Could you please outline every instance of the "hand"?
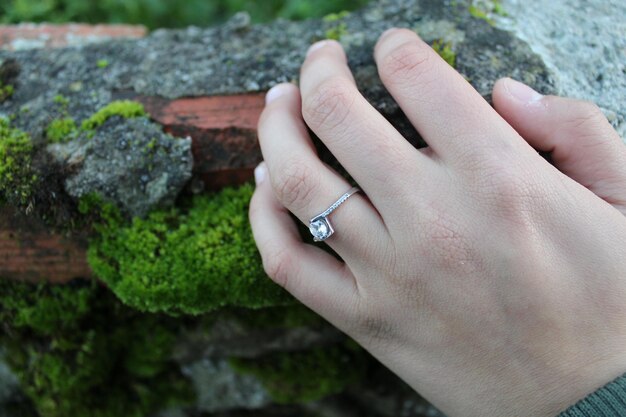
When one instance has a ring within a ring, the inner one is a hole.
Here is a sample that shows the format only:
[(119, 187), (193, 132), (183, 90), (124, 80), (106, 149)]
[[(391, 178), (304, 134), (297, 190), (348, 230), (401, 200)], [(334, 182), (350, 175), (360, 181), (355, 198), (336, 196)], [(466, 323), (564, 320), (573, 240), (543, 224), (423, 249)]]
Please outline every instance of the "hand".
[[(394, 29), (383, 34), (375, 47), (375, 57), (382, 81), (429, 146), (417, 151), (359, 94), (341, 46), (332, 40), (313, 45), (301, 69), (300, 88), (285, 83), (270, 90), (258, 128), (265, 163), (257, 168), (257, 189), (251, 202), (250, 218), (267, 274), (303, 302), (359, 342), (377, 358), (449, 416), (552, 416), (626, 371), (626, 148), (598, 109), (589, 103), (542, 95), (511, 79), (499, 80), (493, 91), (495, 110), (453, 69), (411, 31)], [(318, 248), (302, 242), (287, 209), (306, 224), (351, 187), (346, 181), (318, 159), (305, 125), (309, 125), (367, 194), (356, 193), (329, 217), (337, 232), (326, 241), (342, 258), (342, 262)], [(549, 164), (534, 149), (550, 152), (555, 166)]]

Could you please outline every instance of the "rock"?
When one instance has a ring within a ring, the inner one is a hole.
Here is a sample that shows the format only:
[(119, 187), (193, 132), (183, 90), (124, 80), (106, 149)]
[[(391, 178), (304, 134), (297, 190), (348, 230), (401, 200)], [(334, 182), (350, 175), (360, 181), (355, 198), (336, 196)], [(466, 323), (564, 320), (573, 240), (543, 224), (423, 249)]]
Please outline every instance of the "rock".
[(73, 197), (78, 198), (92, 193), (96, 193), (113, 202), (128, 213), (135, 216), (144, 216), (152, 207), (171, 204), (191, 176), (192, 161), (191, 150), (191, 140), (175, 138), (162, 132), (159, 126), (144, 118), (123, 119), (117, 116), (110, 119), (96, 131), (82, 134), (80, 138), (65, 144), (48, 144), (48, 150), (58, 162), (74, 173), (66, 178), (65, 185), (66, 192)]
[(538, 54), (553, 74), (558, 94), (589, 100), (599, 105), (624, 139), (626, 139), (626, 41), (626, 3), (620, 0), (555, 0), (534, 5), (525, 0), (502, 0), (503, 8), (510, 17), (505, 19), (496, 19), (497, 25), (503, 28), (512, 30), (517, 37), (526, 41), (534, 52)]
[(5, 404), (12, 400), (13, 396), (19, 391), (19, 387), (17, 378), (11, 371), (4, 361), (2, 357), (4, 353), (0, 350), (0, 416), (4, 415), (3, 414), (2, 410)]
[[(372, 3), (363, 9), (335, 19), (292, 22), (281, 20), (262, 25), (249, 25), (244, 15), (237, 15), (232, 21), (217, 27), (202, 29), (193, 27), (181, 30), (158, 30), (143, 39), (113, 41), (106, 43), (64, 49), (12, 52), (0, 51), (0, 61), (14, 60), (20, 67), (19, 75), (15, 79), (15, 91), (11, 99), (0, 105), (0, 112), (15, 112), (22, 106), (28, 106), (33, 114), (48, 114), (50, 104), (37, 103), (36, 98), (44, 94), (64, 94), (73, 102), (76, 86), (80, 85), (80, 91), (108, 91), (116, 95), (161, 96), (169, 99), (204, 96), (249, 93), (253, 90), (265, 90), (277, 83), (297, 79), (301, 63), (309, 44), (337, 31), (349, 57), (349, 63), (364, 95), (411, 139), (418, 137), (378, 79), (372, 52), (378, 36), (390, 26), (406, 27), (418, 31), (428, 43), (440, 38), (449, 41), (457, 55), (457, 67), (487, 99), (494, 81), (501, 76), (511, 76), (528, 82), (543, 92), (553, 91), (550, 75), (542, 61), (524, 42), (512, 35), (470, 15), (468, 1), (458, 1), (453, 4), (423, 0), (381, 0)], [(81, 103), (83, 111), (93, 113), (97, 108), (89, 103)], [(98, 68), (97, 63), (102, 60), (108, 61), (106, 68)], [(18, 125), (27, 125), (26, 121), (18, 120)]]
[(193, 381), (197, 396), (196, 410), (204, 412), (213, 412), (237, 409), (257, 409), (269, 405), (271, 401), (270, 397), (256, 378), (236, 373), (224, 359), (205, 359), (183, 367), (183, 373)]
[(344, 335), (338, 330), (330, 325), (289, 327), (279, 326), (269, 328), (257, 329), (244, 325), (235, 318), (227, 317), (220, 317), (208, 328), (203, 326), (185, 333), (181, 337), (174, 351), (174, 358), (181, 363), (186, 363), (205, 357), (227, 357), (254, 358), (278, 351), (296, 351), (319, 346), (323, 346), (335, 344), (345, 339)]

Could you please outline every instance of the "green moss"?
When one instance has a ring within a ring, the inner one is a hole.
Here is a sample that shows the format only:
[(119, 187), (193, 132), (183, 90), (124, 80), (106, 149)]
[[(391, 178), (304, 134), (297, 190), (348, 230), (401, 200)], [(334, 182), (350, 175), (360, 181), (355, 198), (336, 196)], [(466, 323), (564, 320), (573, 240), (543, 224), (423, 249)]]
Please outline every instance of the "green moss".
[(97, 61), (97, 67), (103, 69), (109, 66), (109, 61), (105, 59), (101, 59)]
[(290, 404), (303, 403), (318, 400), (327, 396), (339, 393), (362, 379), (366, 371), (365, 355), (362, 349), (351, 343), (327, 347), (321, 347), (299, 352), (278, 352), (254, 359), (230, 359), (231, 366), (240, 373), (253, 375), (260, 380), (275, 402), (282, 404)]
[(501, 16), (508, 16), (508, 15), (504, 9), (500, 1), (493, 0), (493, 12)]
[(19, 129), (11, 128), (7, 119), (0, 118), (0, 201), (6, 201), (11, 204), (17, 206), (23, 205), (27, 203), (32, 191), (36, 178), (31, 169), (31, 154), (33, 149), (31, 139), (29, 135)]
[(484, 20), (488, 23), (493, 26), (495, 23), (492, 18), (494, 13), (495, 14), (506, 16), (506, 12), (504, 10), (500, 1), (499, 0), (485, 1), (478, 1), (474, 0), (470, 5), (468, 10), (471, 15), (476, 18)]
[(331, 13), (326, 15), (321, 19), (325, 22), (333, 22), (344, 19), (345, 18), (350, 15), (350, 11), (344, 10), (337, 13)]
[(77, 131), (77, 127), (75, 121), (70, 117), (63, 117), (65, 118), (56, 119), (51, 122), (48, 126), (46, 130), (46, 136), (49, 143), (64, 143), (69, 141), (73, 138), (73, 134)]
[(69, 99), (66, 97), (60, 94), (57, 94), (53, 99), (54, 103), (58, 104), (64, 107), (67, 107), (69, 104)]
[(339, 41), (342, 37), (348, 33), (346, 23), (342, 22), (326, 30), (325, 35), (326, 39), (331, 39)]
[(0, 279), (0, 301), (3, 306), (0, 315), (4, 328), (0, 340), (6, 352), (5, 358), (19, 379), (24, 393), (30, 398), (41, 417), (115, 417), (119, 416), (142, 417), (173, 404), (185, 403), (192, 397), (190, 384), (178, 371), (176, 366), (170, 359), (173, 342), (176, 336), (177, 326), (166, 318), (153, 315), (140, 314), (123, 306), (106, 290), (93, 282), (75, 282), (68, 285), (30, 284)]
[(113, 101), (98, 111), (89, 118), (83, 121), (81, 128), (84, 130), (91, 130), (96, 129), (113, 116), (120, 116), (124, 118), (129, 118), (146, 116), (146, 113), (142, 104), (140, 103), (128, 100), (121, 100), (117, 101)]
[(11, 85), (5, 85), (4, 86), (2, 82), (0, 82), (0, 103), (8, 99), (13, 95), (14, 91), (14, 87)]
[(451, 43), (445, 43), (441, 40), (435, 40), (432, 45), (433, 50), (439, 54), (450, 66), (455, 67), (456, 61), (456, 55), (452, 48)]
[(104, 217), (104, 223), (97, 228), (100, 235), (91, 242), (88, 254), (88, 260), (95, 274), (108, 284), (118, 297), (127, 304), (143, 311), (160, 311), (172, 314), (199, 314), (227, 306), (257, 308), (291, 303), (292, 299), (264, 274), (261, 263), (251, 232), (247, 216), (248, 203), (254, 188), (250, 184), (236, 189), (228, 188), (214, 195), (195, 196), (187, 210), (176, 208), (152, 212), (146, 219), (134, 218), (131, 224), (126, 224), (114, 211), (108, 210)]
[(18, 285), (12, 286), (8, 285), (11, 295), (3, 297), (3, 309), (0, 315), (3, 322), (10, 321), (15, 328), (28, 328), (42, 335), (53, 335), (56, 330), (70, 330), (75, 328), (77, 323), (90, 309), (90, 303), (93, 292), (91, 287), (82, 287), (70, 292), (59, 286), (54, 287), (42, 284), (36, 286)]

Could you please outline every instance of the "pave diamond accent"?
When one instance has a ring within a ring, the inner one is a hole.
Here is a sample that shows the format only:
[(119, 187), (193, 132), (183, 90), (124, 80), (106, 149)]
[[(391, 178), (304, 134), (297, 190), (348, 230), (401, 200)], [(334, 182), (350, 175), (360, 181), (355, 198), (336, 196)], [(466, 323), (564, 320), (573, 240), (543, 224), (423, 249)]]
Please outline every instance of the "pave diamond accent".
[(328, 222), (327, 218), (321, 218), (315, 220), (310, 223), (309, 228), (310, 231), (316, 241), (322, 241), (326, 239), (331, 235), (333, 231)]

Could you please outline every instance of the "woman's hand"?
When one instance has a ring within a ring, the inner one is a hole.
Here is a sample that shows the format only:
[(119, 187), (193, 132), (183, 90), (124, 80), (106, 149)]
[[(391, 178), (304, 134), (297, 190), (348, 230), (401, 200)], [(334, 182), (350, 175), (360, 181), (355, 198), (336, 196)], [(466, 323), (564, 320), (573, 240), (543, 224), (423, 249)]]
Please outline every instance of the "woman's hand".
[[(300, 88), (285, 83), (270, 90), (259, 125), (259, 138), (265, 161), (257, 170), (257, 188), (250, 207), (251, 222), (267, 273), (296, 297), (358, 341), (376, 357), (449, 416), (552, 416), (626, 371), (626, 148), (598, 109), (589, 103), (539, 95), (527, 86), (509, 79), (499, 80), (493, 91), (495, 110), (452, 68), (410, 30), (394, 29), (382, 35), (374, 51), (381, 79), (429, 146), (418, 152), (358, 92), (341, 46), (332, 40), (313, 45), (302, 67)], [(306, 224), (351, 187), (346, 181), (318, 159), (305, 125), (310, 126), (365, 192), (354, 195), (329, 217), (337, 232), (326, 241), (342, 258), (342, 262), (318, 248), (302, 243), (288, 210)], [(534, 149), (551, 152), (556, 168), (544, 160)]]

